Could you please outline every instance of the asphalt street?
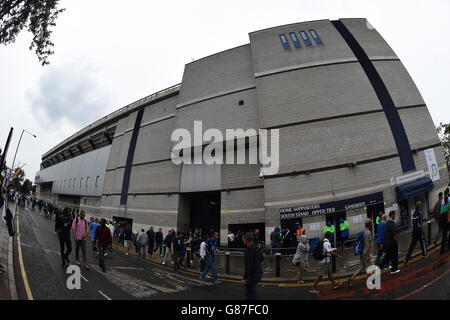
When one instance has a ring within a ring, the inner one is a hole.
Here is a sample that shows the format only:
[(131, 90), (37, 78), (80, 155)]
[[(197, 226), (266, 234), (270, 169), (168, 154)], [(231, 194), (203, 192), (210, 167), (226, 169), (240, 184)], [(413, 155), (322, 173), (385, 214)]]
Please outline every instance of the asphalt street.
[[(134, 299), (208, 300), (215, 299), (239, 300), (244, 298), (244, 291), (239, 281), (226, 279), (220, 284), (214, 284), (184, 272), (175, 273), (171, 268), (156, 265), (133, 256), (128, 256), (118, 251), (111, 252), (105, 259), (107, 272), (103, 273), (99, 268), (90, 243), (87, 244), (87, 259), (91, 269), (87, 270), (81, 269), (81, 289), (68, 289), (66, 283), (69, 276), (61, 266), (58, 237), (54, 230), (54, 221), (47, 219), (36, 209), (18, 207), (17, 213), (19, 237), (16, 237), (14, 247), (14, 264), (17, 290), (20, 299), (49, 300), (127, 300)], [(434, 249), (428, 259), (416, 258), (406, 267), (401, 265), (401, 272), (395, 275), (386, 272), (382, 273), (380, 290), (370, 290), (365, 286), (366, 276), (354, 281), (353, 288), (349, 290), (346, 285), (334, 291), (325, 278), (319, 287), (321, 294), (313, 295), (308, 293), (311, 284), (279, 283), (263, 283), (258, 286), (257, 291), (263, 299), (287, 300), (306, 299), (435, 299), (450, 300), (450, 272), (449, 253), (442, 255)], [(75, 244), (72, 239), (72, 253), (70, 257), (71, 264), (75, 263)], [(337, 281), (345, 282), (346, 278)]]

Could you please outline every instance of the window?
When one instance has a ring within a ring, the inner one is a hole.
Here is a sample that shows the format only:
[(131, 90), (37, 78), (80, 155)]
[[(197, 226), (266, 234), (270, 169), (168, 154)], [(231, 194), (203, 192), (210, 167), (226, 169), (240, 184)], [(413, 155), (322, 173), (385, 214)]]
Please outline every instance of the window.
[(314, 29), (310, 29), (309, 32), (314, 40), (317, 44), (321, 44), (322, 42), (321, 40)]
[(101, 176), (98, 176), (96, 177), (95, 186), (98, 187), (98, 181), (100, 177)]
[(83, 177), (81, 177), (80, 182), (80, 189), (82, 187), (83, 179)]
[(66, 184), (66, 179), (64, 179), (63, 186), (64, 189)]
[(238, 105), (240, 106), (244, 105), (244, 100), (239, 100)]
[(75, 188), (76, 180), (78, 179), (74, 178), (73, 187), (74, 188)]
[(88, 187), (89, 177), (86, 178), (86, 183), (85, 187), (87, 188)]
[(280, 40), (284, 49), (289, 49), (290, 47), (287, 39), (285, 35), (286, 34), (281, 34), (279, 35), (280, 39)]
[(313, 44), (311, 42), (305, 31), (300, 31), (300, 34), (306, 46), (309, 46)]
[(72, 183), (72, 179), (69, 179), (68, 189), (69, 188), (70, 188)]
[(300, 47), (300, 43), (296, 34), (294, 33), (296, 32), (290, 32), (289, 34), (291, 38), (292, 42), (293, 42), (295, 47)]

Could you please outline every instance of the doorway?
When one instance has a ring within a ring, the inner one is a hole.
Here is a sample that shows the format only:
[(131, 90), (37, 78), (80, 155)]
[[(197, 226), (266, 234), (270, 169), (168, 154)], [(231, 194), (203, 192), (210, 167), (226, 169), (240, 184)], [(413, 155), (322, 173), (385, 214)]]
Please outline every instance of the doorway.
[(373, 235), (377, 235), (378, 227), (377, 223), (376, 225), (376, 220), (380, 211), (384, 213), (384, 203), (379, 203), (373, 205), (367, 206), (367, 217), (371, 219), (372, 219), (372, 233)]
[(220, 192), (212, 191), (214, 192), (200, 192), (186, 193), (182, 194), (184, 205), (184, 213), (188, 220), (186, 224), (190, 230), (194, 230), (197, 228), (202, 228), (202, 234), (209, 233), (211, 229), (216, 232), (220, 232), (220, 220), (221, 198)]

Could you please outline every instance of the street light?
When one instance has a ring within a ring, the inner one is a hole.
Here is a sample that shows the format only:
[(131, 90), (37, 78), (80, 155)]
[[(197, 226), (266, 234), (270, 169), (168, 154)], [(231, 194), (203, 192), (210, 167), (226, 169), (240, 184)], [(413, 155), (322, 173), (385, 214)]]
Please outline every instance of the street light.
[(31, 135), (35, 138), (36, 138), (36, 135), (33, 134), (24, 129), (23, 129), (17, 146), (16, 149), (11, 169), (14, 170), (14, 165), (18, 149), (20, 145), (23, 134), (25, 132)]

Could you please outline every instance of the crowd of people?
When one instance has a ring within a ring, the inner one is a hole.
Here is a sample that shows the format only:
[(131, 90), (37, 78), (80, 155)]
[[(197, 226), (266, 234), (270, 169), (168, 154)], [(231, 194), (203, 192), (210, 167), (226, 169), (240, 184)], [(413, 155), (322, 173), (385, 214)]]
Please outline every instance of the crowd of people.
[[(176, 272), (182, 267), (186, 258), (192, 260), (198, 258), (200, 267), (200, 279), (211, 279), (207, 273), (211, 273), (214, 283), (220, 283), (215, 266), (215, 255), (218, 245), (218, 233), (211, 229), (205, 233), (200, 227), (185, 233), (171, 229), (165, 235), (160, 227), (156, 232), (152, 226), (147, 231), (133, 232), (130, 223), (125, 222), (113, 223), (103, 218), (92, 217), (88, 222), (85, 212), (68, 208), (56, 207), (51, 203), (31, 198), (22, 197), (34, 207), (37, 203), (39, 209), (50, 213), (55, 222), (55, 231), (58, 235), (63, 269), (69, 265), (72, 251), (72, 237), (75, 243), (75, 263), (81, 267), (80, 252), (84, 268), (89, 269), (86, 254), (86, 242), (90, 239), (94, 253), (97, 255), (100, 268), (106, 273), (104, 258), (112, 247), (113, 239), (125, 247), (125, 254), (129, 256), (130, 248), (134, 248), (139, 258), (145, 259), (147, 255), (160, 255), (163, 266), (170, 262)], [(326, 274), (335, 289), (342, 287), (343, 283), (338, 283), (333, 279), (332, 258), (343, 259), (333, 247), (335, 231), (333, 225), (328, 223), (323, 230), (325, 236), (311, 247), (306, 231), (301, 224), (297, 224), (293, 232), (287, 226), (282, 229), (276, 227), (270, 236), (271, 246), (270, 259), (283, 248), (293, 250), (292, 264), (297, 268), (297, 283), (304, 283), (304, 276), (309, 267), (309, 258), (317, 259), (320, 266), (318, 274), (309, 292), (313, 294), (319, 293), (317, 285)], [(396, 210), (384, 215), (381, 209), (375, 220), (376, 229), (371, 228), (373, 222), (369, 217), (365, 220), (363, 229), (352, 239), (354, 255), (359, 256), (359, 267), (346, 283), (350, 289), (354, 279), (361, 274), (365, 274), (371, 261), (372, 241), (376, 244), (376, 254), (375, 265), (382, 269), (390, 269), (391, 275), (400, 272), (398, 265), (398, 237), (396, 233), (398, 228), (395, 222)], [(230, 248), (245, 247), (244, 264), (245, 271), (242, 281), (247, 299), (259, 299), (255, 289), (263, 274), (264, 243), (258, 228), (248, 232), (228, 232), (228, 243)], [(449, 188), (440, 193), (432, 212), (438, 227), (434, 245), (442, 237), (440, 254), (450, 250), (450, 207)], [(420, 244), (422, 257), (427, 258), (427, 247), (424, 236), (422, 203), (417, 201), (411, 222), (412, 227), (411, 242), (402, 264), (407, 265), (417, 244)], [(349, 236), (349, 225), (345, 219), (339, 218), (339, 241), (346, 242)], [(2, 202), (8, 197), (12, 200), (21, 200), (21, 195), (9, 189), (9, 194), (2, 194)], [(376, 230), (375, 236), (371, 231)], [(189, 249), (190, 255), (185, 254)]]

